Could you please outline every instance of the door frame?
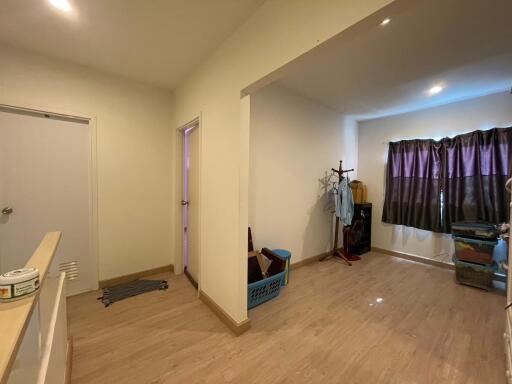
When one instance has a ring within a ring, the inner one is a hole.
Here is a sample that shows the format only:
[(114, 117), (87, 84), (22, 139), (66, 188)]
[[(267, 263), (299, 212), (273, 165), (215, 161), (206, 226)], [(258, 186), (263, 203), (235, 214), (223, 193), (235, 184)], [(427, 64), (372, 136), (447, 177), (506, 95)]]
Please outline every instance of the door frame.
[(199, 159), (199, 187), (198, 194), (199, 200), (197, 203), (199, 211), (199, 220), (198, 237), (199, 241), (198, 280), (198, 293), (200, 289), (202, 278), (202, 260), (201, 223), (202, 222), (201, 207), (202, 161), (202, 128), (201, 113), (198, 116), (187, 123), (180, 126), (176, 129), (176, 176), (175, 180), (176, 190), (176, 202), (175, 206), (178, 214), (174, 215), (176, 219), (175, 232), (175, 251), (174, 270), (175, 274), (180, 274), (184, 273), (183, 250), (184, 241), (183, 224), (184, 217), (181, 202), (183, 195), (184, 164), (183, 160), (184, 154), (184, 130), (195, 126), (198, 134), (199, 146), (198, 161)]
[[(29, 105), (20, 105), (17, 103), (0, 103), (0, 107), (6, 110), (44, 115), (49, 115), (54, 117), (72, 119), (87, 122), (89, 139), (88, 162), (89, 174), (88, 178), (89, 210), (89, 258), (92, 263), (93, 279), (93, 285), (92, 290), (99, 290), (99, 257), (98, 212), (98, 185), (97, 162), (97, 119), (94, 114), (78, 113), (71, 113), (68, 111), (56, 111), (52, 108)], [(73, 293), (73, 295), (88, 291), (89, 290)]]

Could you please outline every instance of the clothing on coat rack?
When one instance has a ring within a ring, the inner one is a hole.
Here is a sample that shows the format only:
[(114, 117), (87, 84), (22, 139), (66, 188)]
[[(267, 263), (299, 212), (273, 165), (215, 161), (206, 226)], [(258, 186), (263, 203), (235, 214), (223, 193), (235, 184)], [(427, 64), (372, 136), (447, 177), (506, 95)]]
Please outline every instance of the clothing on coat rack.
[(353, 198), (352, 191), (349, 185), (349, 181), (348, 176), (340, 181), (338, 188), (339, 203), (338, 204), (340, 208), (340, 214), (336, 216), (340, 217), (340, 219), (343, 225), (349, 226), (352, 224), (352, 220), (354, 213), (354, 203)]
[(331, 198), (330, 209), (331, 213), (335, 213), (336, 217), (341, 217), (341, 205), (339, 185), (335, 183), (330, 191)]
[(329, 192), (331, 201), (330, 206), (331, 207), (330, 211), (334, 213), (336, 217), (340, 218), (343, 225), (351, 225), (354, 212), (354, 204), (353, 195), (352, 191), (350, 187), (350, 179), (345, 177), (338, 183), (334, 183), (330, 191)]
[(341, 218), (342, 213), (341, 208), (342, 208), (341, 193), (341, 189), (340, 191), (339, 186), (338, 184), (337, 191), (335, 198), (335, 215), (340, 218)]
[(334, 213), (336, 217), (340, 217), (341, 211), (340, 199), (339, 194), (339, 182), (332, 180), (335, 175), (336, 174), (332, 173), (326, 178), (326, 184), (329, 185), (327, 195), (328, 193), (328, 200), (326, 208), (326, 211), (330, 212), (331, 214)]

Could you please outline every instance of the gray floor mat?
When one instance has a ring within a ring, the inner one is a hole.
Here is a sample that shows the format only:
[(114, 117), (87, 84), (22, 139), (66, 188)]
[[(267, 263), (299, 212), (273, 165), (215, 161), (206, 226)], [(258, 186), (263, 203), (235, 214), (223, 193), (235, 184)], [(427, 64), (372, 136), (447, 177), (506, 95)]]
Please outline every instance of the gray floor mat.
[(156, 290), (164, 290), (168, 289), (168, 284), (166, 280), (136, 280), (131, 282), (121, 284), (103, 289), (103, 296), (98, 298), (106, 307), (115, 302), (144, 293)]

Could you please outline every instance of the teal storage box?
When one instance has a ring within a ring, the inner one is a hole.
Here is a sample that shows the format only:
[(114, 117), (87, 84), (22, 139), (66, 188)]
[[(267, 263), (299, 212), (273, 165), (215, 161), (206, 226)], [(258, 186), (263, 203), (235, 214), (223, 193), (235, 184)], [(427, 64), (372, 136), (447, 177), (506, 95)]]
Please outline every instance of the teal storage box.
[(458, 260), (472, 263), (476, 263), (486, 265), (491, 265), (493, 262), (493, 256), (494, 248), (497, 243), (497, 239), (486, 240), (488, 239), (478, 239), (453, 235), (456, 256)]
[(291, 258), (291, 252), (287, 250), (281, 249), (274, 249), (273, 252), (286, 262), (285, 268), (284, 273), (285, 271), (285, 276), (282, 282), (283, 286), (287, 285), (289, 281), (290, 268)]
[(489, 291), (493, 289), (493, 283), (494, 275), (497, 269), (496, 264), (486, 265), (477, 264), (463, 261), (454, 256), (453, 259), (455, 266), (455, 276), (458, 283), (472, 286), (487, 290)]

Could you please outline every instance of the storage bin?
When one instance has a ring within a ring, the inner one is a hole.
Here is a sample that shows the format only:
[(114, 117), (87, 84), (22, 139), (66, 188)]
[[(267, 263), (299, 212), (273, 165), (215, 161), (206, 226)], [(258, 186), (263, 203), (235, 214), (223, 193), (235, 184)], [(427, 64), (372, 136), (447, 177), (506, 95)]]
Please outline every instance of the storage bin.
[(451, 231), (452, 235), (462, 237), (469, 237), (487, 240), (493, 240), (497, 239), (498, 235), (497, 227), (493, 224), (484, 222), (456, 222), (451, 225)]
[(455, 254), (458, 260), (486, 265), (491, 265), (493, 261), (493, 254), (494, 248), (497, 243), (497, 240), (491, 240), (475, 239), (466, 237), (462, 237), (453, 235), (455, 246)]
[(280, 292), (281, 287), (283, 283), (285, 273), (284, 271), (277, 274), (253, 283), (248, 284), (248, 293), (247, 302), (248, 310), (267, 301), (278, 296)]
[(483, 265), (465, 262), (460, 260), (454, 256), (453, 259), (455, 265), (456, 279), (458, 283), (472, 286), (488, 290), (489, 291), (493, 289), (493, 280), (494, 274), (497, 268), (495, 262), (491, 265)]
[(285, 276), (283, 280), (282, 285), (283, 286), (287, 285), (289, 281), (290, 268), (291, 258), (291, 252), (287, 250), (281, 249), (275, 249), (272, 251), (282, 259), (286, 261), (284, 273), (285, 271)]

